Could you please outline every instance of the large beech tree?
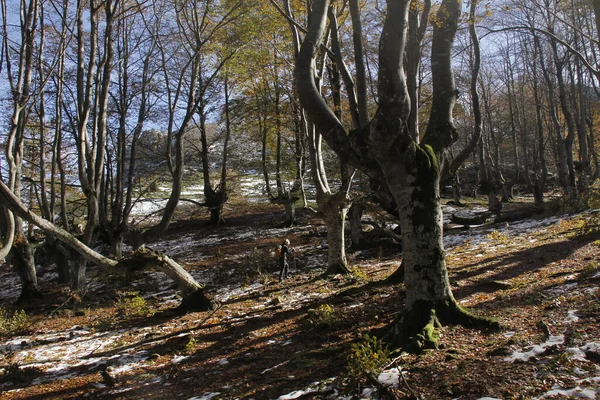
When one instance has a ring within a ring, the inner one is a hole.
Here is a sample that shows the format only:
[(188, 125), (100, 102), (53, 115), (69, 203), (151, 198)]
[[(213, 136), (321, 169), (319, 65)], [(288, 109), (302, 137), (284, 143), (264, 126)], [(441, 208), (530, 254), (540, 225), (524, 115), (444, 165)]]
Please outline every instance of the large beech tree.
[(315, 83), (315, 59), (322, 41), (327, 21), (328, 0), (318, 0), (313, 3), (307, 32), (296, 63), (296, 83), (301, 104), (329, 145), (342, 159), (351, 163), (373, 177), (382, 177), (397, 205), (402, 232), (403, 262), (405, 270), (406, 298), (404, 311), (385, 337), (394, 347), (431, 347), (437, 344), (437, 330), (441, 322), (459, 323), (471, 326), (498, 326), (497, 322), (474, 316), (459, 306), (454, 298), (449, 284), (442, 238), (442, 215), (439, 190), (440, 167), (443, 163), (445, 150), (458, 139), (452, 115), (457, 94), (451, 64), (452, 48), (462, 5), (460, 0), (443, 0), (435, 18), (431, 57), (433, 84), (432, 108), (426, 131), (421, 141), (411, 135), (408, 122), (411, 107), (403, 65), (407, 32), (410, 0), (387, 0), (387, 14), (379, 42), (378, 109), (369, 123), (348, 133), (320, 94)]

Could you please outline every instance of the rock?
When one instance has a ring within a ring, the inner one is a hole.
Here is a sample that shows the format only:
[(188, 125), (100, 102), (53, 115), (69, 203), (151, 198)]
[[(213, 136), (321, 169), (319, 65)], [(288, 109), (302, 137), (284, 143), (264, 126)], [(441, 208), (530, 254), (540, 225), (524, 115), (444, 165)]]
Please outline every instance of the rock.
[(103, 370), (100, 373), (105, 383), (109, 386), (114, 386), (117, 382), (117, 378), (114, 374), (112, 367), (108, 366), (110, 367), (107, 367)]
[(486, 355), (491, 357), (496, 356), (507, 356), (511, 354), (512, 354), (512, 350), (507, 347), (503, 346), (498, 348), (497, 348), (487, 352)]
[(271, 300), (270, 304), (273, 305), (279, 305), (283, 303), (283, 299), (279, 296), (278, 296)]

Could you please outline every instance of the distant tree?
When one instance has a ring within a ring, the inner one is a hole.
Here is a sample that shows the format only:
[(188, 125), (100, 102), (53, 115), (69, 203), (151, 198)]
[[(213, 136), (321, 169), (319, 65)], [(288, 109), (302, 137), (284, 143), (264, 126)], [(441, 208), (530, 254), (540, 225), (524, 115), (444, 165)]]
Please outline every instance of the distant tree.
[[(115, 76), (110, 93), (110, 108), (109, 121), (112, 128), (108, 130), (108, 138), (105, 170), (101, 188), (100, 221), (103, 230), (106, 234), (112, 252), (118, 260), (123, 257), (123, 241), (130, 228), (130, 217), (134, 204), (134, 195), (138, 189), (135, 184), (139, 153), (139, 142), (147, 122), (150, 118), (158, 100), (156, 80), (158, 69), (153, 60), (158, 54), (156, 44), (146, 33), (141, 14), (132, 9), (122, 15), (117, 24), (115, 52), (119, 61), (116, 65)], [(161, 162), (157, 160), (152, 166), (151, 176), (155, 178), (157, 171), (156, 166)], [(163, 140), (156, 138), (152, 146), (159, 145)]]

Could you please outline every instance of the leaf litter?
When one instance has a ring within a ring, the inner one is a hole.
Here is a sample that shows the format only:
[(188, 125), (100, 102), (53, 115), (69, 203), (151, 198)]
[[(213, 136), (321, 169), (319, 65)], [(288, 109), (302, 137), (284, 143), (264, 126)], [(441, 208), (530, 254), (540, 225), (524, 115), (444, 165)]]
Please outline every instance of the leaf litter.
[[(345, 350), (363, 334), (391, 323), (402, 301), (402, 285), (382, 284), (384, 278), (398, 266), (400, 255), (389, 249), (351, 254), (351, 263), (368, 278), (354, 279), (343, 277), (328, 279), (321, 277), (325, 261), (324, 239), (312, 225), (319, 222), (304, 214), (301, 224), (292, 228), (271, 228), (276, 218), (256, 204), (255, 215), (231, 214), (231, 226), (216, 228), (195, 224), (190, 229), (182, 222), (165, 240), (151, 244), (186, 266), (198, 280), (209, 283), (207, 289), (221, 305), (215, 311), (177, 316), (161, 316), (179, 299), (176, 290), (161, 273), (146, 272), (122, 287), (137, 289), (157, 313), (153, 316), (129, 321), (115, 314), (112, 283), (91, 273), (89, 302), (82, 302), (83, 316), (69, 309), (55, 310), (57, 300), (48, 295), (38, 307), (41, 311), (27, 310), (33, 321), (30, 334), (0, 338), (0, 390), (6, 399), (47, 398), (88, 398), (277, 399), (312, 398), (354, 399), (344, 386)], [(596, 234), (572, 234), (579, 215), (568, 215), (447, 233), (445, 240), (453, 290), (460, 303), (481, 314), (498, 317), (506, 328), (501, 332), (480, 332), (457, 326), (443, 326), (440, 349), (420, 355), (404, 355), (399, 364), (379, 373), (380, 385), (394, 387), (399, 398), (410, 398), (407, 384), (423, 398), (499, 399), (510, 398), (600, 398), (599, 271), (592, 265), (600, 252)], [(299, 259), (291, 279), (279, 284), (272, 254), (282, 237), (290, 237), (298, 250)], [(344, 315), (341, 327), (322, 331), (306, 322), (307, 311), (321, 304), (331, 304)], [(18, 280), (5, 268), (1, 267), (0, 298), (5, 304), (18, 298)], [(41, 287), (58, 296), (62, 294), (49, 267), (40, 266)], [(262, 250), (261, 270), (245, 276), (240, 271), (252, 251)], [(11, 381), (8, 372), (12, 364), (21, 370), (34, 369), (38, 372), (26, 382)], [(359, 398), (380, 398), (379, 389), (368, 384), (361, 388)], [(101, 372), (109, 366), (116, 382), (107, 382)]]

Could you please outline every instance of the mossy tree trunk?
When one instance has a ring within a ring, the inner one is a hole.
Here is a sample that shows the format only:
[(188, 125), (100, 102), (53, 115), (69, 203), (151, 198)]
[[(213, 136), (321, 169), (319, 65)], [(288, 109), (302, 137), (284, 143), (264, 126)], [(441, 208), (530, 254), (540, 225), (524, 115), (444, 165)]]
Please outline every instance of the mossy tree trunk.
[(473, 316), (458, 306), (452, 294), (448, 279), (442, 236), (442, 215), (439, 191), (440, 163), (445, 151), (458, 137), (453, 124), (452, 111), (457, 95), (451, 66), (452, 46), (462, 5), (460, 0), (443, 0), (437, 14), (432, 47), (433, 102), (429, 123), (422, 143), (411, 136), (407, 123), (410, 106), (403, 65), (407, 21), (410, 1), (387, 1), (387, 13), (380, 40), (378, 72), (378, 109), (368, 127), (348, 133), (320, 95), (314, 81), (314, 58), (317, 54), (326, 25), (327, 0), (314, 2), (307, 34), (297, 61), (296, 80), (301, 102), (333, 150), (374, 178), (383, 178), (398, 208), (402, 237), (404, 277), (406, 285), (406, 302), (400, 318), (392, 326), (386, 338), (396, 347), (419, 346), (435, 346), (437, 329), (442, 321), (470, 325), (497, 326), (496, 322)]

